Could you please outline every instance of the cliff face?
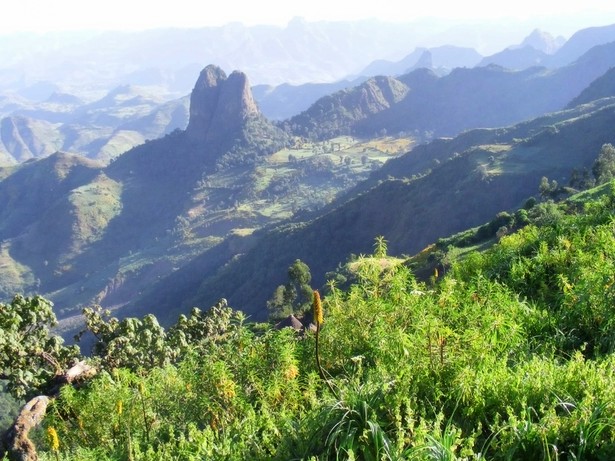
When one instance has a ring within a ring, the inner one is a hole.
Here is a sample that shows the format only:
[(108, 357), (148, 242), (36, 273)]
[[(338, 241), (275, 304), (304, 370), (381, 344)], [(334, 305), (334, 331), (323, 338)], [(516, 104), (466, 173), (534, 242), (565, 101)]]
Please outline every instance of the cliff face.
[(193, 140), (204, 142), (213, 142), (227, 137), (243, 126), (246, 119), (260, 113), (253, 97), (247, 77), (243, 72), (235, 71), (227, 77), (223, 70), (216, 66), (210, 64), (201, 73), (191, 94), (190, 109), (190, 119), (187, 129), (187, 135)]

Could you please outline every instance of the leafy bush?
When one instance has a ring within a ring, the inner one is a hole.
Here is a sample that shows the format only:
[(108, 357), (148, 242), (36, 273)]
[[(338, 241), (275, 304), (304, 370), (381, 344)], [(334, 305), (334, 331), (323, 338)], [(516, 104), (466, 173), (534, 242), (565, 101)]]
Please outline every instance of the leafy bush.
[[(485, 252), (468, 254), (445, 275), (435, 275), (431, 282), (419, 282), (402, 260), (387, 256), (386, 241), (379, 238), (373, 255), (356, 257), (346, 265), (352, 283), (343, 290), (331, 284), (321, 306), (325, 317), (316, 334), (247, 324), (241, 315), (221, 303), (207, 312), (195, 310), (166, 331), (150, 317), (121, 321), (90, 315), (101, 342), (96, 350), (104, 370), (84, 388), (65, 387), (45, 421), (46, 429), (58, 435), (58, 450), (41, 436), (37, 442), (43, 459), (73, 459), (192, 460), (196, 459), (315, 460), (350, 459), (377, 460), (501, 460), (534, 459), (607, 460), (615, 457), (615, 374), (614, 328), (615, 194), (607, 189), (607, 195), (579, 204), (549, 205), (549, 218), (506, 236)], [(531, 219), (542, 213), (540, 204), (527, 212)], [(315, 351), (319, 347), (317, 367)]]

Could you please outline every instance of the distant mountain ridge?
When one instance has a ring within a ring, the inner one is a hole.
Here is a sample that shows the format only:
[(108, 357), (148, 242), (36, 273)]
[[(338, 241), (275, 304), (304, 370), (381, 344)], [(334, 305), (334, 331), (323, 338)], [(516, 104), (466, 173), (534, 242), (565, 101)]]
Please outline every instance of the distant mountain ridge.
[[(355, 73), (377, 58), (403, 56), (411, 44), (434, 34), (443, 25), (415, 23), (411, 25), (368, 20), (363, 21), (309, 22), (301, 18), (294, 18), (285, 27), (273, 26), (245, 26), (239, 23), (228, 24), (224, 26), (188, 29), (161, 29), (138, 32), (109, 32), (46, 37), (32, 36), (16, 45), (12, 43), (10, 36), (0, 38), (0, 86), (16, 90), (27, 88), (37, 82), (52, 82), (56, 86), (47, 88), (48, 95), (57, 90), (82, 96), (83, 92), (110, 88), (129, 82), (135, 85), (158, 85), (180, 96), (189, 91), (202, 67), (201, 63), (214, 62), (227, 72), (231, 69), (242, 69), (258, 84), (295, 84), (336, 81)], [(26, 53), (28, 43), (37, 45), (39, 52), (33, 56)], [(44, 88), (39, 85), (37, 96), (43, 95)], [(89, 82), (85, 88), (80, 86), (80, 82)], [(15, 75), (23, 75), (21, 81)]]
[[(0, 113), (4, 117), (4, 137), (0, 139), (0, 164), (6, 165), (48, 155), (56, 150), (81, 154), (106, 162), (148, 139), (155, 139), (178, 129), (184, 129), (188, 122), (188, 97), (170, 100), (169, 92), (193, 82), (201, 68), (194, 62), (173, 71), (150, 67), (129, 72), (126, 77), (133, 84), (127, 85), (125, 80), (101, 97), (86, 102), (78, 96), (64, 92), (59, 84), (44, 81), (24, 82), (13, 93), (0, 96)], [(553, 68), (565, 66), (592, 47), (615, 39), (614, 26), (603, 26), (578, 31), (571, 38), (569, 43), (557, 50), (563, 40), (536, 29), (517, 45), (482, 60), (479, 65), (495, 63), (505, 68), (520, 69), (541, 65)], [(334, 83), (270, 86), (258, 86), (253, 89), (254, 98), (267, 118), (282, 121), (307, 110), (319, 98), (362, 83), (366, 76), (351, 80), (339, 80)], [(426, 66), (442, 77), (456, 67), (472, 67), (481, 56), (472, 48), (445, 45), (433, 47), (419, 47), (400, 61), (381, 59), (372, 62), (362, 73), (393, 76), (399, 79), (405, 72)], [(257, 48), (261, 46), (259, 41), (279, 32), (277, 28), (257, 30), (236, 25), (215, 30), (234, 36), (238, 34)], [(281, 33), (291, 36), (295, 33), (307, 37), (317, 34), (321, 44), (332, 31), (324, 24), (316, 25), (296, 19)], [(186, 31), (178, 43), (210, 37), (212, 30)], [(424, 122), (407, 122), (401, 131), (418, 130), (428, 134), (437, 133)], [(352, 27), (336, 29), (334, 35), (339, 38), (358, 33), (363, 41), (367, 37)], [(157, 41), (170, 31), (148, 31), (140, 39)], [(284, 43), (272, 39), (280, 53), (292, 42)], [(366, 133), (372, 134), (377, 129), (366, 122)], [(127, 46), (115, 44), (108, 50), (112, 57), (114, 50)], [(111, 71), (112, 64), (106, 63), (102, 77)], [(511, 120), (494, 120), (495, 124), (515, 122)], [(159, 54), (164, 59), (169, 58), (164, 51)], [(268, 69), (277, 66), (269, 61)], [(160, 92), (158, 98), (151, 95), (156, 91)], [(427, 32), (415, 29), (417, 35)], [(3, 73), (0, 67), (0, 88)], [(88, 40), (103, 40), (89, 36)], [(294, 50), (299, 53), (299, 43)]]
[(579, 58), (593, 47), (610, 43), (615, 41), (615, 24), (612, 25), (586, 28), (578, 31), (571, 36), (547, 62), (548, 67), (556, 67), (565, 65)]
[(566, 39), (562, 37), (554, 37), (549, 33), (536, 28), (523, 40), (519, 46), (521, 48), (526, 46), (530, 46), (539, 51), (548, 55), (551, 55), (558, 51), (565, 43)]
[(353, 111), (352, 99), (345, 97), (361, 88), (349, 89), (322, 98), (306, 111), (290, 119), (291, 126), (300, 127), (294, 132), (304, 136), (313, 136), (319, 139), (344, 134), (371, 137), (385, 129), (389, 133), (410, 132), (423, 137), (452, 136), (473, 127), (495, 127), (507, 125), (535, 117), (547, 112), (561, 110), (593, 81), (615, 65), (615, 42), (593, 47), (573, 63), (558, 69), (550, 70), (543, 67), (534, 67), (519, 71), (512, 71), (495, 65), (471, 68), (456, 68), (450, 73), (440, 77), (427, 69), (420, 69), (396, 78), (389, 78), (389, 84), (407, 88), (395, 102), (378, 110), (366, 111), (349, 116)]
[(529, 67), (539, 65), (553, 69), (567, 66), (575, 61), (594, 47), (615, 41), (615, 25), (595, 27), (580, 30), (573, 34), (567, 41), (560, 38), (556, 39), (542, 31), (535, 30), (518, 46), (510, 47), (493, 55), (485, 57), (478, 66), (485, 66), (491, 64), (496, 64), (509, 69), (523, 70)]
[(188, 119), (188, 97), (166, 102), (145, 89), (124, 85), (114, 89), (102, 98), (90, 103), (84, 102), (72, 95), (54, 93), (47, 100), (37, 104), (21, 100), (3, 108), (0, 103), (0, 122), (0, 145), (6, 154), (6, 159), (0, 158), (0, 164), (8, 165), (46, 156), (60, 150), (104, 161), (108, 161), (148, 139), (156, 139), (177, 129), (185, 129)]
[(472, 48), (445, 45), (443, 46), (429, 48), (421, 47), (417, 48), (411, 53), (399, 61), (395, 62), (384, 60), (378, 60), (373, 62), (362, 70), (359, 75), (369, 76), (386, 75), (395, 77), (412, 71), (419, 68), (428, 68), (433, 70), (440, 74), (445, 74), (458, 67), (473, 67), (479, 63), (482, 57), (477, 51)]
[(540, 66), (548, 59), (548, 55), (543, 51), (537, 49), (531, 45), (527, 44), (523, 46), (508, 48), (493, 55), (483, 58), (479, 64), (479, 66), (497, 65), (507, 69), (518, 70), (523, 70), (535, 66)]

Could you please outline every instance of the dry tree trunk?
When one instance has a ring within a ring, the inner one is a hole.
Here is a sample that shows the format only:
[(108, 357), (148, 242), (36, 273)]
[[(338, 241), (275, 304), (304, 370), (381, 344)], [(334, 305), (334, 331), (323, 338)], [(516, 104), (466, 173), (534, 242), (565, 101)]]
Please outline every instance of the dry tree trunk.
[(45, 415), (48, 404), (50, 400), (48, 396), (36, 396), (24, 405), (11, 428), (7, 431), (6, 438), (6, 444), (7, 452), (11, 461), (35, 461), (39, 459), (34, 445), (30, 440), (28, 436), (30, 431), (40, 424)]
[(38, 426), (44, 419), (49, 402), (58, 396), (61, 388), (65, 385), (71, 385), (93, 377), (97, 371), (95, 368), (82, 361), (73, 366), (63, 374), (59, 375), (55, 379), (49, 395), (41, 395), (33, 398), (24, 405), (17, 417), (13, 425), (9, 428), (4, 437), (4, 442), (6, 453), (10, 461), (38, 461), (38, 456), (36, 448), (29, 438), (30, 431)]

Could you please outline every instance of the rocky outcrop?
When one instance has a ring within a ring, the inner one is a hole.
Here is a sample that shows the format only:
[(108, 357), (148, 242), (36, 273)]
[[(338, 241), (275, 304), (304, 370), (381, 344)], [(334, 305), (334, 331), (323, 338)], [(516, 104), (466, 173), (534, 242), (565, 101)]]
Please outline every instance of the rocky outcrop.
[(259, 111), (252, 94), (247, 76), (243, 72), (235, 71), (227, 77), (223, 70), (216, 66), (210, 64), (201, 73), (191, 94), (190, 107), (190, 118), (187, 130), (188, 136), (195, 141), (214, 142), (228, 137), (243, 126), (244, 122), (250, 117), (258, 115)]

